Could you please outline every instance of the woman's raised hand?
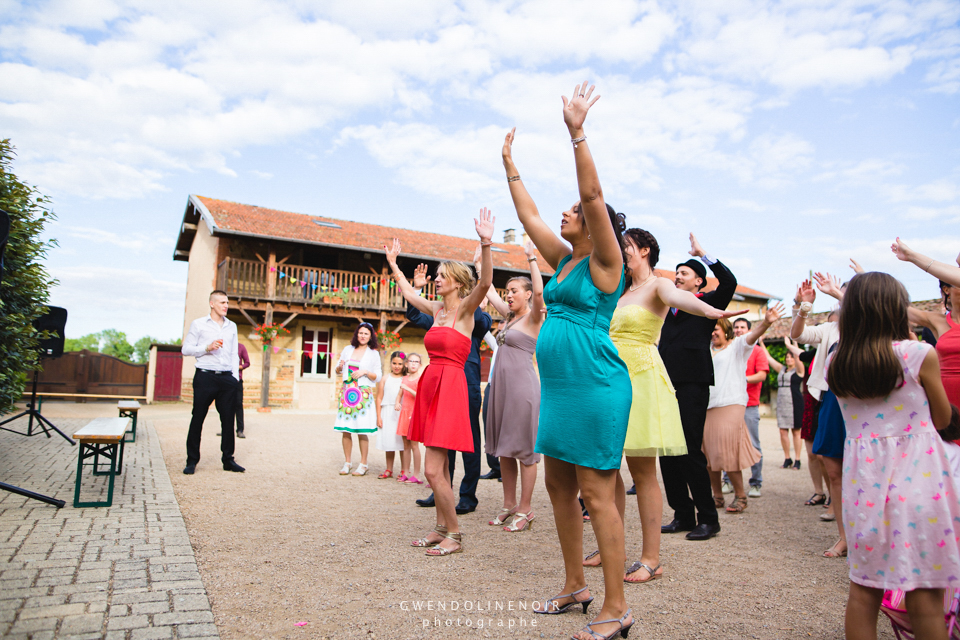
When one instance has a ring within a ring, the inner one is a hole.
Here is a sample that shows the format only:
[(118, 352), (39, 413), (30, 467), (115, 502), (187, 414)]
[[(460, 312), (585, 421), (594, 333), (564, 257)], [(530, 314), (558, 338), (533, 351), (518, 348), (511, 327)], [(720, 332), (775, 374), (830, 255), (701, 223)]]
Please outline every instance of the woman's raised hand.
[(414, 272), (413, 287), (421, 289), (427, 285), (431, 278), (427, 273), (428, 271), (428, 266), (422, 263), (417, 266)]
[(396, 266), (396, 260), (401, 251), (401, 244), (398, 238), (394, 238), (391, 246), (384, 245), (384, 248), (388, 264), (394, 267)]
[(775, 305), (767, 309), (764, 317), (764, 321), (767, 325), (771, 325), (782, 317), (785, 309), (782, 303), (778, 303)]
[(476, 231), (482, 242), (491, 242), (494, 231), (495, 218), (493, 217), (492, 212), (485, 207), (480, 209), (479, 219), (475, 218), (475, 225)]
[(814, 303), (816, 296), (816, 292), (810, 280), (804, 280), (800, 287), (799, 293), (801, 302), (807, 302)]
[(536, 248), (532, 241), (528, 241), (524, 244), (523, 248), (525, 255), (528, 259), (536, 257)]
[(850, 267), (856, 274), (860, 274), (865, 272), (861, 265), (854, 259), (850, 257)]
[(568, 128), (572, 132), (577, 131), (581, 129), (585, 120), (588, 111), (600, 97), (599, 95), (590, 99), (595, 88), (594, 86), (587, 87), (587, 80), (581, 84), (576, 85), (573, 94), (569, 100), (564, 96), (562, 96), (564, 121)]
[(502, 149), (502, 157), (504, 165), (508, 168), (512, 163), (512, 145), (515, 136), (516, 126), (511, 131), (506, 134), (505, 140)]
[(911, 261), (914, 252), (903, 242), (902, 242), (898, 236), (895, 241), (891, 246), (891, 249), (898, 259), (902, 261)]
[(823, 293), (838, 299), (842, 298), (841, 283), (840, 278), (827, 273), (816, 272), (813, 275), (817, 288)]

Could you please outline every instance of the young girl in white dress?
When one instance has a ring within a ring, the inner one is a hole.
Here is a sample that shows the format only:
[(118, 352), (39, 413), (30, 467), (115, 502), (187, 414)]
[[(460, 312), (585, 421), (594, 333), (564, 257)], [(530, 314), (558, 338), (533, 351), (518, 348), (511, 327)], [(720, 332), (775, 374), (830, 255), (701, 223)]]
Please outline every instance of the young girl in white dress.
[(397, 429), (399, 413), (396, 409), (402, 379), (406, 372), (404, 364), (404, 354), (400, 352), (393, 352), (390, 357), (390, 373), (382, 378), (377, 384), (376, 399), (377, 423), (378, 432), (377, 439), (377, 448), (386, 452), (386, 469), (377, 479), (392, 478), (395, 458), (395, 452), (403, 452), (404, 448), (403, 437), (397, 434)]

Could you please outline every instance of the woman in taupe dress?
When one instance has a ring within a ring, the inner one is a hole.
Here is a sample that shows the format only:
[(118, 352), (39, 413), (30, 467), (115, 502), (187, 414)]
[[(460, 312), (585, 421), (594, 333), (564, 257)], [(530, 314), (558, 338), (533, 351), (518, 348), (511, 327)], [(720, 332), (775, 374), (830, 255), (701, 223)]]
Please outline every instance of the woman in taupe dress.
[[(490, 379), (488, 415), (485, 424), (485, 452), (500, 458), (504, 500), (502, 509), (488, 524), (498, 526), (513, 518), (503, 531), (516, 532), (531, 528), (534, 517), (531, 502), (540, 455), (534, 452), (539, 418), (540, 384), (533, 363), (537, 339), (543, 320), (543, 285), (533, 244), (528, 242), (525, 248), (532, 278), (516, 277), (507, 282), (506, 304), (491, 286), (488, 298), (498, 312), (506, 318), (506, 323), (497, 336), (499, 346)], [(521, 495), (517, 502), (518, 461)]]

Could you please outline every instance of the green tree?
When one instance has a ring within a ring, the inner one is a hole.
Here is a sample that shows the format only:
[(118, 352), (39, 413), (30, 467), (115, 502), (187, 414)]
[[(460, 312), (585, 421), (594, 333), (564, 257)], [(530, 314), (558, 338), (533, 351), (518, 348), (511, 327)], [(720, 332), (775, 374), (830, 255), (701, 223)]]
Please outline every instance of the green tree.
[(131, 362), (134, 354), (134, 348), (129, 342), (125, 333), (115, 329), (106, 329), (100, 333), (102, 347), (100, 353), (118, 358), (127, 362)]
[(51, 286), (56, 284), (41, 264), (50, 249), (56, 246), (55, 240), (43, 241), (41, 236), (46, 226), (56, 218), (49, 208), (51, 202), (33, 187), (20, 181), (11, 169), (15, 152), (8, 138), (0, 142), (0, 207), (10, 215), (10, 233), (3, 259), (4, 271), (0, 287), (0, 414), (12, 412), (15, 402), (21, 399), (28, 375), (36, 366), (39, 334), (32, 325), (33, 321), (45, 312)]
[(98, 352), (101, 338), (101, 333), (91, 333), (77, 339), (65, 338), (65, 352), (81, 351), (85, 349), (92, 352)]
[(144, 336), (136, 341), (133, 346), (134, 352), (133, 351), (134, 360), (138, 363), (147, 363), (149, 360), (150, 345), (154, 343), (160, 343), (161, 341), (149, 336)]

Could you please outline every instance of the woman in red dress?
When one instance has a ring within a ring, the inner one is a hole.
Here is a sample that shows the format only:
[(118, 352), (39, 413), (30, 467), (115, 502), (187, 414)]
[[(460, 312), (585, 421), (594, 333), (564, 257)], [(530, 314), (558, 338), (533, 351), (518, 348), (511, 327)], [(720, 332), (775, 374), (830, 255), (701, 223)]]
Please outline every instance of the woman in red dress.
[(469, 402), (464, 366), (470, 351), (475, 312), (492, 283), (491, 239), (494, 231), (494, 218), (484, 207), (474, 225), (481, 241), (482, 261), (479, 283), (475, 283), (472, 270), (465, 263), (445, 261), (440, 264), (435, 282), (437, 295), (443, 301), (430, 301), (418, 295), (397, 266), (396, 260), (401, 250), (400, 240), (394, 239), (392, 248), (384, 247), (387, 259), (402, 294), (407, 302), (423, 312), (434, 316), (434, 326), (427, 332), (424, 341), (430, 360), (419, 381), (414, 412), (410, 422), (407, 436), (411, 441), (422, 442), (426, 448), (424, 467), (425, 474), (434, 491), (436, 510), (436, 527), (424, 537), (411, 543), (416, 547), (429, 547), (426, 555), (443, 556), (461, 552), (463, 548), (448, 465), (448, 450), (473, 452), (473, 438), (469, 415)]
[(950, 403), (960, 407), (960, 287), (953, 286), (941, 280), (940, 285), (943, 303), (946, 314), (922, 311), (913, 307), (908, 307), (908, 316), (911, 323), (931, 329), (937, 339), (936, 348), (940, 363), (941, 378)]

